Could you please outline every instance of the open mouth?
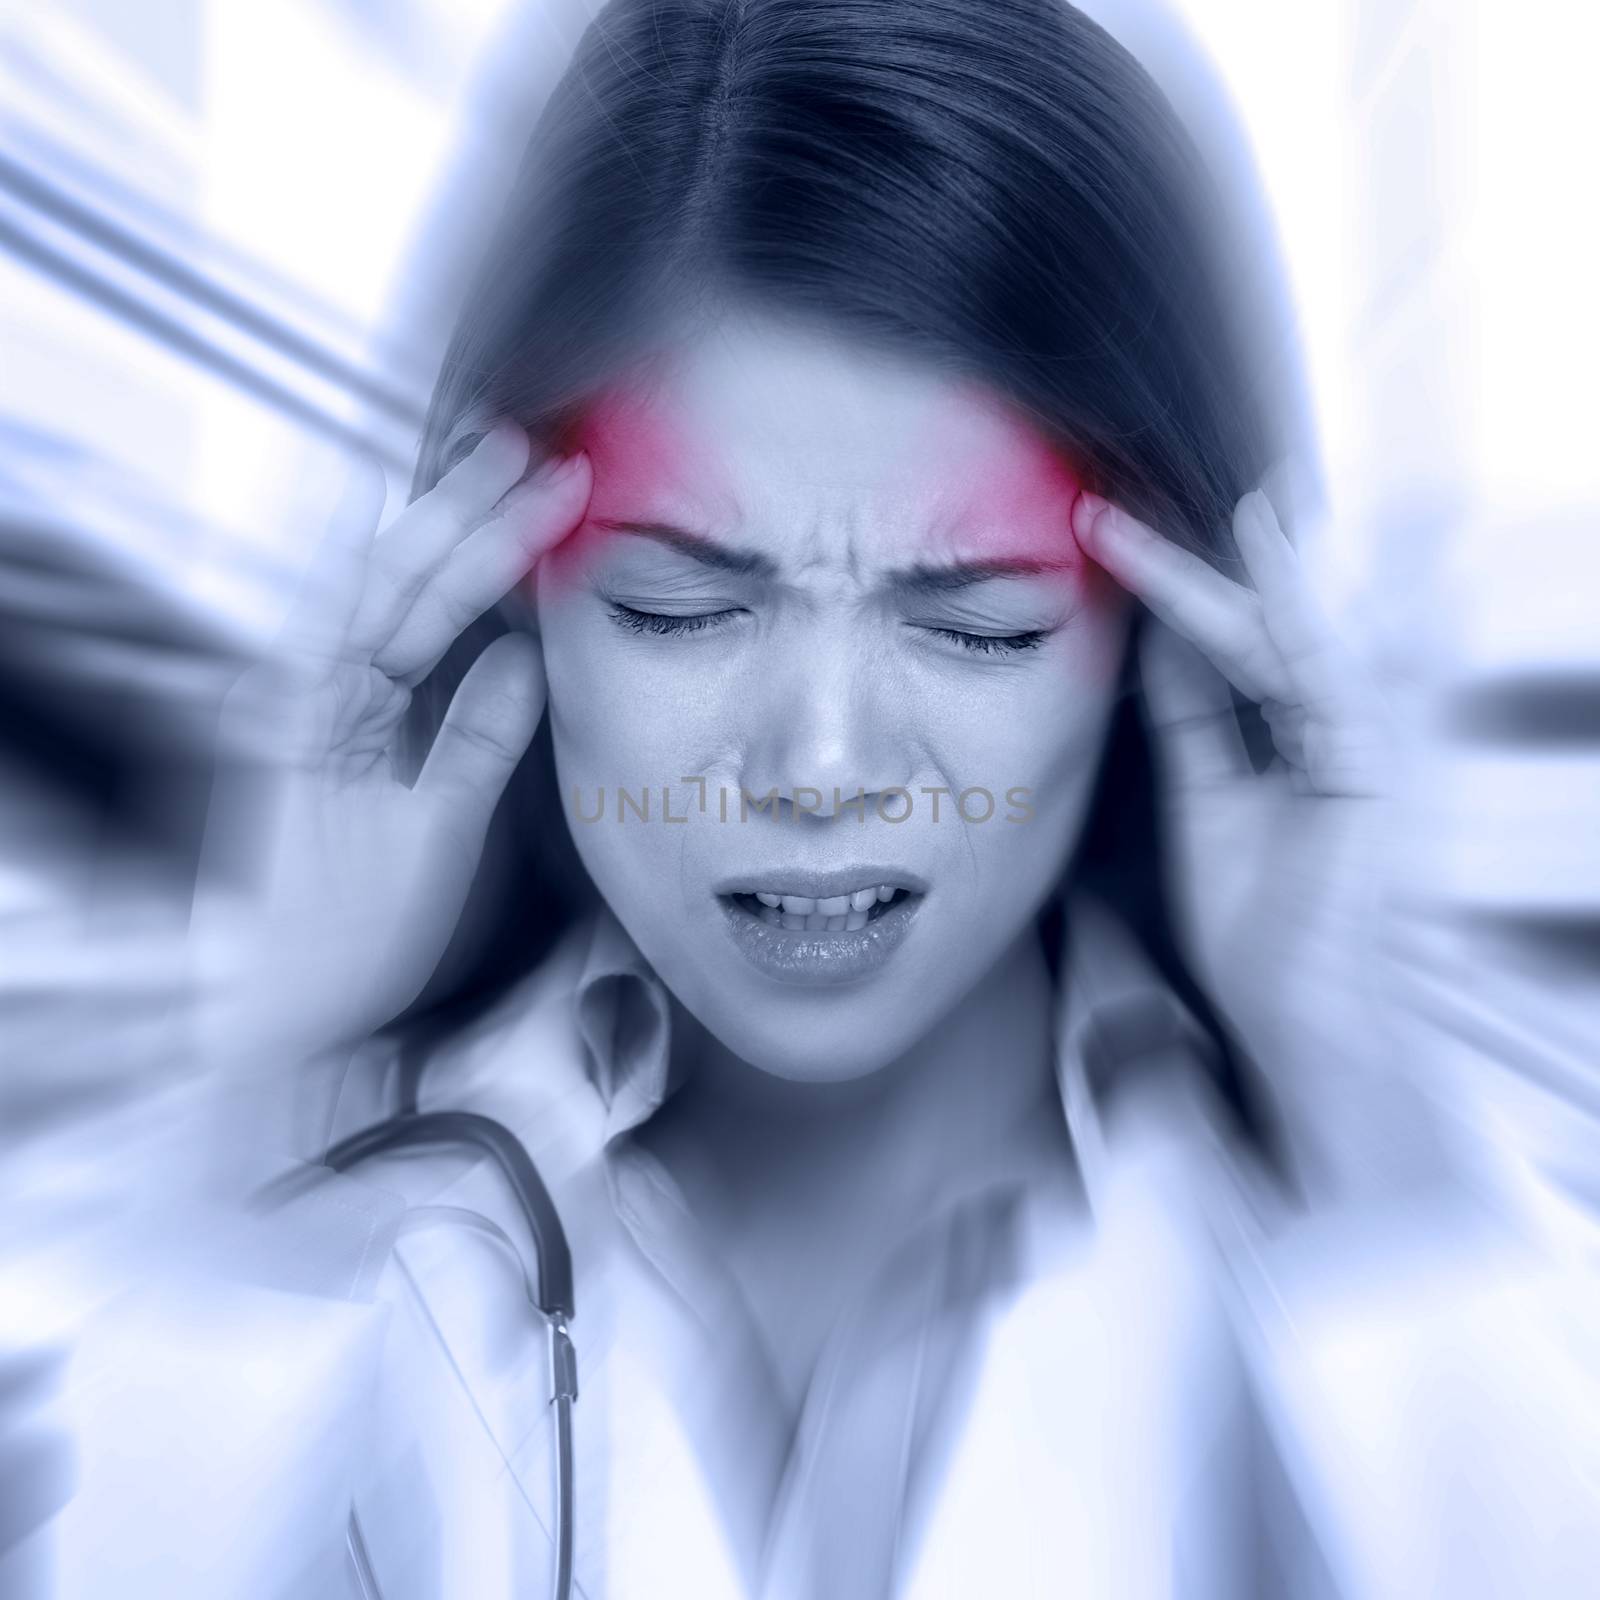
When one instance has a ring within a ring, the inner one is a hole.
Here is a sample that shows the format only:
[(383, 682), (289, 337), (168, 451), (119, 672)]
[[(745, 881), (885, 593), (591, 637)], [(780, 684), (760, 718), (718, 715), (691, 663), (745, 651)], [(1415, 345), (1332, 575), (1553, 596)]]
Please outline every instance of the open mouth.
[(837, 890), (827, 895), (806, 895), (774, 889), (725, 888), (716, 895), (725, 913), (727, 930), (744, 957), (769, 978), (788, 984), (814, 987), (849, 983), (866, 978), (883, 967), (905, 940), (926, 897), (925, 890), (869, 880), (848, 888), (842, 874), (833, 874), (833, 881), (816, 886)]
[(906, 889), (890, 885), (866, 885), (849, 893), (819, 898), (773, 891), (737, 892), (722, 897), (736, 908), (773, 928), (806, 933), (858, 933), (888, 914), (895, 906), (921, 897)]

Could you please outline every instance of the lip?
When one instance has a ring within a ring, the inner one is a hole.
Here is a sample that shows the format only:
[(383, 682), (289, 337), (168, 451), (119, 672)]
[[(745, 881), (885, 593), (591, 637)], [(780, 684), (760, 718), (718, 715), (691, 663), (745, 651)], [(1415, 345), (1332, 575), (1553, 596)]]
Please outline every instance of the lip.
[(905, 870), (880, 863), (864, 863), (823, 870), (802, 869), (790, 866), (753, 870), (724, 878), (712, 886), (715, 893), (723, 897), (738, 894), (755, 894), (762, 891), (820, 899), (838, 896), (863, 887), (885, 885), (922, 897), (928, 892), (927, 880)]
[[(775, 927), (742, 906), (732, 895), (752, 892), (735, 888), (718, 894), (729, 938), (746, 960), (765, 977), (792, 987), (819, 988), (859, 982), (881, 970), (906, 938), (925, 899), (923, 890), (895, 901), (863, 928), (852, 931), (808, 931)], [(820, 892), (808, 887), (775, 890), (824, 896), (872, 880), (852, 879), (848, 883), (833, 873), (785, 878), (786, 883), (824, 886)], [(893, 883), (892, 875), (875, 881)]]

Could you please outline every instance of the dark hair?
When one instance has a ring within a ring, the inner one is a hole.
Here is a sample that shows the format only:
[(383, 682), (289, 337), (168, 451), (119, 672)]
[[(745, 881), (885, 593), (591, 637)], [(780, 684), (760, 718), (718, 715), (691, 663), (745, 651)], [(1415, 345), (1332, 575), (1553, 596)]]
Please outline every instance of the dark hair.
[[(1272, 425), (1278, 410), (1239, 313), (1250, 290), (1221, 250), (1223, 198), (1174, 112), (1144, 70), (1105, 31), (1060, 0), (615, 0), (591, 25), (545, 110), (444, 362), (422, 451), (416, 490), (432, 485), (471, 434), (499, 415), (518, 420), (545, 450), (557, 449), (589, 398), (674, 315), (735, 304), (802, 314), (972, 379), (1007, 397), (1068, 453), (1084, 481), (1222, 567), (1232, 561), (1230, 510), (1282, 450)], [(472, 912), (421, 1009), (454, 1016), (539, 958), (592, 891), (575, 855), (557, 796), (546, 728), (503, 804)], [(1111, 739), (1098, 805), (1075, 870), (1109, 882), (1162, 964), (1181, 977), (1154, 891), (1151, 828), (1128, 848), (1129, 762), (1149, 790), (1131, 704)], [(465, 638), (419, 700), (420, 720), (432, 728), (466, 665), (502, 622), (489, 618)]]

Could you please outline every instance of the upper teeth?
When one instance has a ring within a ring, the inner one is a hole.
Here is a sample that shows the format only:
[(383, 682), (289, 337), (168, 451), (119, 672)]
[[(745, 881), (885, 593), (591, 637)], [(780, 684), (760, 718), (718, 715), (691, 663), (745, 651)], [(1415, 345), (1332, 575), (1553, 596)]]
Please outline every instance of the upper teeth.
[(862, 912), (868, 910), (875, 901), (890, 901), (897, 890), (888, 884), (860, 888), (849, 894), (819, 898), (762, 891), (756, 891), (756, 898), (764, 905), (794, 915), (820, 914), (826, 916), (843, 916), (850, 912)]

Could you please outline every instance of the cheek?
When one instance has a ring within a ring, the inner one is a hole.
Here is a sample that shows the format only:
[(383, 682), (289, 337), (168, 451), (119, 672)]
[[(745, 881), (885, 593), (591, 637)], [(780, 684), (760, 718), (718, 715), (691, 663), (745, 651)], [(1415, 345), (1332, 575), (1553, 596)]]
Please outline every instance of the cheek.
[(694, 770), (705, 737), (701, 717), (715, 701), (701, 682), (660, 663), (645, 661), (631, 639), (616, 628), (592, 594), (541, 594), (540, 611), (551, 731), (563, 772), (569, 782), (658, 787)]
[(595, 622), (580, 615), (578, 598), (546, 595), (541, 596), (541, 616), (548, 690), (548, 710), (554, 742), (564, 767), (572, 767), (574, 779), (614, 782), (628, 776), (622, 760), (631, 752), (637, 759), (640, 735), (649, 729), (633, 715), (638, 702), (622, 654), (596, 635)]
[(1060, 692), (1056, 683), (1041, 682), (1024, 696), (1017, 697), (1000, 713), (992, 702), (978, 702), (945, 719), (941, 740), (941, 767), (962, 782), (980, 784), (999, 793), (1011, 786), (1026, 786), (1041, 802), (1051, 795), (1076, 792), (1079, 775), (1096, 768), (1113, 700), (1112, 692)]
[(1103, 751), (1107, 728), (1117, 700), (1123, 629), (1109, 625), (1089, 631), (1079, 618), (1050, 658), (981, 686), (967, 685), (925, 709), (925, 726), (939, 766), (958, 787), (976, 786), (993, 793), (1003, 817), (1009, 792), (1024, 789), (1030, 823), (972, 829), (978, 853), (992, 849), (1005, 861), (1028, 860), (1048, 871), (1076, 835)]
[[(1080, 837), (1103, 751), (1112, 697), (1042, 697), (1034, 719), (1025, 724), (1034, 735), (993, 740), (984, 751), (973, 781), (994, 796), (994, 812), (985, 825), (963, 829), (976, 869), (978, 890), (991, 904), (1021, 911), (1033, 904), (1040, 889), (1053, 884), (1064, 870)], [(963, 804), (963, 813), (970, 822), (987, 803), (981, 799)]]

